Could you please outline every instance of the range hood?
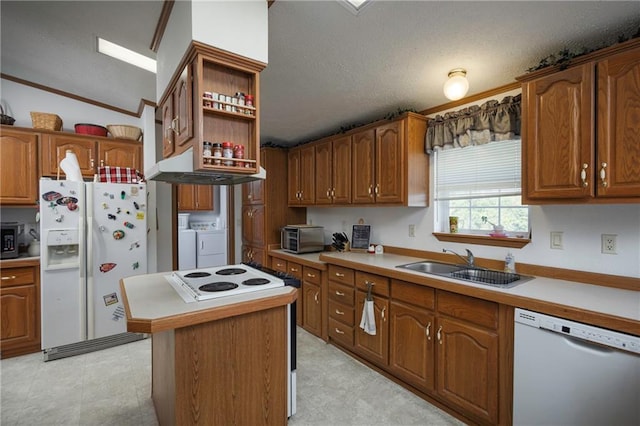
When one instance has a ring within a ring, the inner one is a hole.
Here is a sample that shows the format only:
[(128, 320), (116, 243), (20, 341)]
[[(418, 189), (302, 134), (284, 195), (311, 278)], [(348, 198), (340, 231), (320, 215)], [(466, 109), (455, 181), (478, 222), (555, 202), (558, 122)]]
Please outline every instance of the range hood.
[(222, 185), (234, 185), (266, 178), (266, 170), (260, 166), (259, 172), (251, 175), (238, 173), (213, 171), (193, 171), (193, 148), (190, 148), (183, 153), (160, 161), (146, 171), (146, 179), (177, 184)]

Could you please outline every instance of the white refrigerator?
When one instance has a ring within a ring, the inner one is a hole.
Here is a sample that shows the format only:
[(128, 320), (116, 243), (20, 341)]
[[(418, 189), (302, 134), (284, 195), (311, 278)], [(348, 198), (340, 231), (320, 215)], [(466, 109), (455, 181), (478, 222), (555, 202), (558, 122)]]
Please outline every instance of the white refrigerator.
[(91, 183), (42, 179), (40, 183), (41, 279), (41, 314), (42, 348), (45, 352), (45, 360), (65, 356), (86, 352), (139, 339), (141, 335), (126, 333), (126, 318), (119, 284), (120, 278), (147, 273), (147, 237), (146, 185), (142, 183), (123, 184), (109, 183)]

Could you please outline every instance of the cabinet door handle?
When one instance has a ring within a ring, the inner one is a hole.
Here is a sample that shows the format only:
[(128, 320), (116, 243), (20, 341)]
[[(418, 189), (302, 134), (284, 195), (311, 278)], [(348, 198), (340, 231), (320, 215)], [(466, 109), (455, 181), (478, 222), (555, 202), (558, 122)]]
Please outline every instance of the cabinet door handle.
[(104, 161), (102, 158), (100, 161), (100, 166), (103, 167), (104, 167)]
[(179, 124), (179, 117), (175, 117), (172, 121), (171, 128), (173, 130), (176, 135), (180, 135)]
[(345, 334), (344, 332), (337, 328), (335, 328), (335, 332), (339, 334)]
[(431, 322), (430, 321), (427, 325), (425, 332), (427, 339), (427, 340), (431, 340), (430, 331), (431, 326)]
[(345, 293), (341, 292), (336, 290), (335, 293), (338, 296), (345, 296)]
[(342, 273), (339, 273), (337, 272), (334, 274), (338, 277), (343, 277), (346, 276)]
[(318, 300), (319, 292), (316, 292), (314, 296), (314, 299), (317, 304), (319, 303), (319, 298)]
[(386, 322), (385, 311), (386, 311), (386, 307), (383, 307), (382, 311), (381, 312), (381, 317), (384, 322)]
[(335, 309), (335, 313), (338, 315), (344, 316), (342, 315), (346, 314), (344, 312), (337, 309)]
[(14, 275), (10, 276), (2, 276), (1, 280), (12, 280), (16, 279), (16, 276)]
[(248, 200), (252, 200), (252, 194), (248, 194), (247, 197)]
[(326, 197), (329, 198), (330, 198), (330, 189), (327, 189), (326, 193)]
[(587, 187), (588, 185), (587, 179), (587, 175), (586, 171), (588, 167), (588, 164), (586, 163), (585, 162), (582, 166), (581, 172), (580, 173), (580, 177), (582, 181), (582, 185), (583, 187)]
[(331, 197), (334, 198), (335, 198), (335, 188), (332, 188), (331, 191)]
[(379, 193), (379, 184), (376, 184), (375, 189), (375, 194), (378, 195)]
[(95, 167), (95, 162), (93, 158), (91, 158), (90, 161), (90, 167), (93, 168)]
[(442, 345), (442, 338), (441, 334), (442, 326), (440, 326), (437, 331), (437, 339), (440, 345), (441, 343)]
[(369, 185), (368, 192), (370, 198), (374, 197), (373, 196), (373, 185)]
[(607, 181), (606, 180), (606, 172), (607, 164), (606, 162), (602, 162), (601, 165), (600, 176), (601, 180), (601, 184), (603, 187), (607, 187), (608, 185)]
[(203, 250), (204, 248), (204, 241), (201, 240), (200, 243), (200, 249)]

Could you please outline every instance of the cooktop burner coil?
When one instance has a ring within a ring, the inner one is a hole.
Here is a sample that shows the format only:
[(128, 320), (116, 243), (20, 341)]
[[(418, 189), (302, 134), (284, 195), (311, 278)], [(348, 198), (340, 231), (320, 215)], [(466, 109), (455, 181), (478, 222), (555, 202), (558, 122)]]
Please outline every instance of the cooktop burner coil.
[(239, 268), (226, 268), (215, 272), (218, 275), (236, 275), (243, 274), (247, 272), (245, 269)]
[(272, 282), (268, 279), (262, 278), (252, 278), (246, 280), (242, 282), (243, 285), (254, 286), (264, 285), (269, 283)]
[(207, 272), (199, 271), (194, 272), (188, 273), (183, 276), (186, 278), (202, 278), (211, 276), (211, 273)]
[(231, 290), (237, 288), (239, 285), (231, 282), (215, 282), (211, 283), (205, 284), (197, 288), (201, 291), (206, 292), (218, 292)]

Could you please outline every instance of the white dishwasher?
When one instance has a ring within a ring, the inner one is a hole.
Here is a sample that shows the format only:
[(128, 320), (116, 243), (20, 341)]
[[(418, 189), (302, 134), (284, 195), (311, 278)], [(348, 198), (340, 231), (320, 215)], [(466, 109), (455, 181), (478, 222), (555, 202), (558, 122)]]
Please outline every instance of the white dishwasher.
[(640, 337), (634, 336), (517, 308), (515, 312), (514, 343), (513, 425), (595, 425), (635, 426), (640, 425)]

